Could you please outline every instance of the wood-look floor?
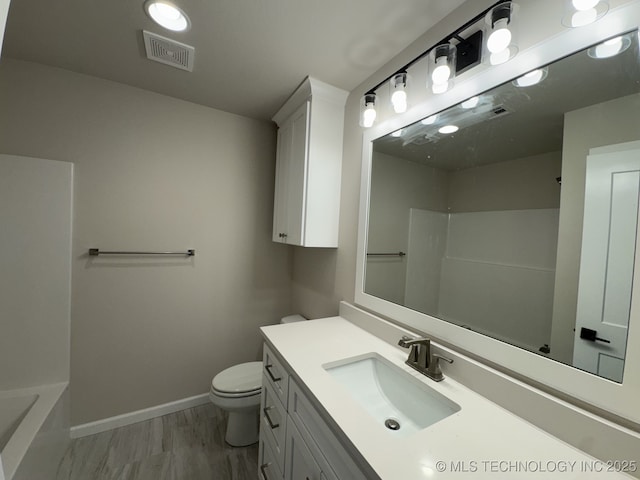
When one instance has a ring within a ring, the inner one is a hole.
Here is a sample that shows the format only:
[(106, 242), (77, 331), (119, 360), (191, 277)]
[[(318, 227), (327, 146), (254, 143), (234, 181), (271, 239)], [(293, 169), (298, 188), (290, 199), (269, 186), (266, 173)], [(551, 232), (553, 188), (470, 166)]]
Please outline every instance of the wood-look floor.
[(258, 444), (244, 448), (234, 448), (227, 445), (224, 440), (227, 413), (209, 404), (102, 433), (73, 440), (58, 469), (56, 480), (254, 480), (258, 477), (257, 468)]

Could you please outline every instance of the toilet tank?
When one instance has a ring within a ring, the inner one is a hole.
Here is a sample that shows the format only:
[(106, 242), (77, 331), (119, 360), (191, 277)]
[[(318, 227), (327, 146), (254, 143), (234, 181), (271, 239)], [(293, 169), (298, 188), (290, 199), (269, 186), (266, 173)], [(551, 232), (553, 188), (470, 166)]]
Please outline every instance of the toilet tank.
[(308, 320), (304, 317), (303, 316), (298, 314), (293, 314), (295, 315), (291, 315), (283, 317), (279, 323), (283, 324), (291, 323)]

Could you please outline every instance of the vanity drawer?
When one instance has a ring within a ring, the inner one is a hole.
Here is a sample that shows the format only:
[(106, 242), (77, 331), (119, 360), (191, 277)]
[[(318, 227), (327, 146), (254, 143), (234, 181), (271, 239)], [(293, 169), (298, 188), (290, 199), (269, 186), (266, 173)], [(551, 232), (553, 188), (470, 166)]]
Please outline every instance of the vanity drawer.
[(289, 408), (288, 413), (303, 439), (309, 446), (314, 445), (322, 455), (316, 459), (327, 479), (356, 480), (368, 480), (352, 459), (346, 454), (342, 445), (301, 390), (295, 381), (291, 379), (289, 387)]
[(284, 465), (285, 437), (286, 429), (287, 413), (281, 402), (267, 378), (262, 379), (264, 385), (261, 402), (260, 419), (260, 426), (261, 436), (266, 439), (272, 448), (274, 455), (274, 459), (282, 472)]
[(277, 457), (272, 448), (269, 442), (261, 432), (259, 447), (259, 457), (258, 461), (259, 469), (259, 480), (283, 480), (282, 470), (278, 465)]
[(280, 400), (286, 411), (287, 404), (289, 375), (283, 366), (281, 362), (265, 343), (264, 347), (263, 354), (264, 375), (267, 379), (269, 384), (273, 387), (274, 392)]

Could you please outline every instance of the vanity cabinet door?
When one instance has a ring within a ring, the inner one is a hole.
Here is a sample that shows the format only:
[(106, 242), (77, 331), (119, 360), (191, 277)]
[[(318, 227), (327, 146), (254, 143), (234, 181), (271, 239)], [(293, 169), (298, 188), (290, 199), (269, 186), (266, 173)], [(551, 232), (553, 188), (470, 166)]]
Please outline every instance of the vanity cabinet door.
[(289, 418), (287, 427), (286, 440), (286, 452), (284, 480), (322, 480), (325, 478), (322, 474), (321, 470), (308, 447), (303, 440), (290, 418)]

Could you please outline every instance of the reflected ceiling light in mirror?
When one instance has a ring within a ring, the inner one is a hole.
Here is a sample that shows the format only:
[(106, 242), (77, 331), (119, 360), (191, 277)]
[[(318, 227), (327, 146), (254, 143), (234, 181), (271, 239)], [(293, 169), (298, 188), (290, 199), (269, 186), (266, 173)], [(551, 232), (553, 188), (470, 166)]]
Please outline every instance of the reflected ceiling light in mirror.
[(518, 78), (511, 83), (517, 87), (527, 87), (535, 85), (543, 81), (547, 77), (548, 73), (548, 67), (543, 68), (534, 70)]
[(429, 54), (429, 76), (433, 93), (438, 94), (443, 93), (450, 89), (453, 85), (455, 74), (456, 52), (456, 47), (449, 43), (436, 46)]
[(459, 127), (455, 125), (447, 125), (442, 127), (438, 130), (438, 131), (443, 134), (451, 134), (457, 132), (459, 129)]
[(437, 120), (438, 119), (438, 115), (436, 114), (431, 116), (430, 116), (420, 121), (424, 125), (430, 125), (434, 124)]
[(362, 98), (361, 104), (360, 125), (365, 128), (369, 128), (372, 127), (376, 119), (377, 114), (375, 106), (376, 96), (374, 93), (366, 93)]
[(617, 55), (623, 52), (629, 48), (631, 44), (631, 40), (630, 35), (626, 35), (622, 36), (619, 36), (592, 47), (588, 49), (588, 53), (589, 57), (597, 59), (609, 58)]
[(479, 97), (478, 96), (474, 96), (465, 101), (464, 101), (460, 104), (462, 108), (466, 109), (470, 109), (474, 108), (478, 105), (479, 101)]
[(404, 113), (407, 109), (407, 95), (406, 91), (407, 79), (407, 75), (405, 71), (392, 76), (390, 83), (391, 93), (390, 98), (394, 112), (397, 113)]
[(565, 5), (565, 13), (562, 20), (563, 25), (572, 28), (581, 27), (592, 23), (603, 17), (607, 13), (609, 6), (606, 1), (596, 0), (566, 0)]
[(403, 133), (403, 129), (399, 129), (399, 130), (392, 132), (391, 135), (393, 137), (397, 137), (395, 138), (401, 137)]
[(512, 58), (517, 54), (518, 50), (515, 40), (516, 36), (515, 25), (515, 19), (518, 6), (513, 2), (504, 2), (491, 9), (485, 16), (486, 31), (485, 53), (483, 56), (489, 64), (494, 65), (504, 63)]
[(148, 0), (144, 6), (146, 12), (152, 20), (161, 26), (171, 31), (180, 32), (188, 30), (192, 24), (184, 11), (174, 4), (165, 0)]

